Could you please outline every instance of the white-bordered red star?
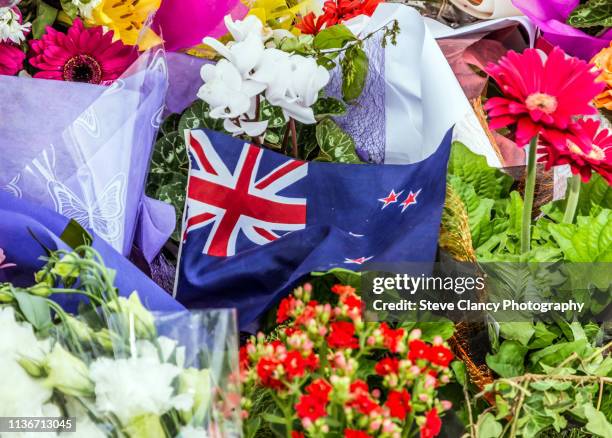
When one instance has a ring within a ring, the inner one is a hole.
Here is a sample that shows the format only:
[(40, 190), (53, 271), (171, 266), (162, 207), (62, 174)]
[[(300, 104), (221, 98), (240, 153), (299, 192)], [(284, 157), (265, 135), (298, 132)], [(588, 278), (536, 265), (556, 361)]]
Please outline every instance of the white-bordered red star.
[(420, 193), (422, 189), (420, 189), (415, 193), (411, 191), (410, 190), (409, 194), (406, 198), (400, 205), (402, 208), (402, 213), (410, 206), (414, 204), (417, 204), (417, 198)]
[(361, 265), (370, 260), (374, 257), (372, 256), (368, 257), (362, 257), (355, 259), (345, 258), (345, 259), (344, 263), (349, 264), (354, 264)]
[(403, 192), (403, 190), (398, 193), (397, 193), (393, 190), (392, 189), (390, 193), (387, 197), (378, 199), (378, 201), (383, 203), (382, 209), (383, 209), (390, 205), (390, 204), (397, 203), (399, 199)]

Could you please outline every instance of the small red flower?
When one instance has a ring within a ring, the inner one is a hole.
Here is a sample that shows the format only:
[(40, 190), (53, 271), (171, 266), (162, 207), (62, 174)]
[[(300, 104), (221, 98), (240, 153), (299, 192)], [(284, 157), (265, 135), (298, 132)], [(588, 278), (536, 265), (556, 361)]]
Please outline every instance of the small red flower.
[(407, 413), (411, 411), (410, 399), (410, 395), (405, 388), (404, 390), (400, 391), (390, 391), (387, 400), (385, 404), (390, 410), (390, 415), (401, 420), (405, 420)]
[(241, 370), (246, 370), (249, 366), (249, 356), (247, 350), (247, 345), (242, 346), (239, 351), (239, 365)]
[(307, 369), (311, 371), (315, 371), (319, 366), (319, 360), (318, 356), (314, 353), (312, 353), (307, 357), (305, 359), (305, 365)]
[(353, 287), (347, 285), (343, 285), (337, 284), (338, 285), (334, 285), (331, 289), (332, 292), (342, 297), (348, 295), (354, 295), (356, 291)]
[(436, 345), (431, 347), (428, 352), (427, 359), (432, 363), (444, 367), (448, 367), (448, 366), (454, 357), (453, 353), (449, 349), (445, 347), (440, 345)]
[(392, 373), (397, 374), (399, 370), (399, 360), (396, 358), (386, 357), (380, 361), (376, 364), (375, 369), (376, 373), (381, 376), (385, 376)]
[(295, 298), (292, 295), (285, 298), (280, 302), (277, 314), (276, 322), (279, 324), (283, 323), (291, 317), (291, 313), (294, 311), (296, 302)]
[(257, 367), (257, 373), (260, 379), (263, 386), (266, 386), (271, 388), (278, 389), (282, 387), (282, 382), (272, 376), (274, 372), (281, 363), (277, 360), (272, 358), (264, 357), (259, 360)]
[(308, 419), (312, 421), (316, 421), (319, 418), (323, 417), (327, 415), (326, 408), (326, 403), (317, 397), (313, 395), (308, 394), (300, 396), (300, 400), (295, 406), (297, 414), (300, 419)]
[(429, 352), (430, 348), (428, 344), (419, 339), (415, 339), (409, 342), (409, 348), (408, 357), (411, 361), (415, 361), (419, 359), (429, 359)]
[(305, 372), (306, 363), (303, 357), (298, 351), (292, 351), (287, 354), (283, 363), (287, 375), (290, 379), (294, 379), (296, 377), (302, 377)]
[(355, 331), (355, 327), (352, 322), (342, 321), (335, 322), (330, 325), (331, 331), (327, 338), (329, 346), (333, 348), (352, 348), (354, 349), (359, 347), (358, 339), (354, 337)]
[(332, 390), (332, 386), (325, 380), (321, 378), (315, 380), (309, 385), (305, 389), (307, 394), (311, 395), (326, 403), (329, 401), (329, 395)]
[(350, 429), (345, 429), (344, 434), (344, 438), (372, 438), (372, 436), (362, 431)]
[(349, 311), (351, 311), (355, 309), (361, 310), (362, 305), (362, 301), (357, 296), (353, 295), (348, 295), (341, 298), (341, 302), (346, 305), (349, 309)]
[(372, 412), (380, 411), (380, 406), (371, 398), (368, 386), (366, 382), (362, 380), (357, 380), (351, 384), (350, 389), (351, 398), (345, 406), (356, 409), (361, 413), (365, 415), (369, 415)]
[(326, 23), (327, 19), (324, 15), (317, 17), (315, 16), (314, 12), (310, 12), (302, 18), (302, 20), (296, 26), (303, 34), (312, 35), (318, 34)]
[(405, 330), (401, 328), (397, 329), (393, 329), (389, 327), (386, 323), (382, 323), (380, 327), (384, 338), (384, 344), (391, 352), (395, 353), (399, 351), (399, 346), (405, 334)]
[(291, 433), (291, 437), (294, 438), (305, 438), (305, 436), (303, 432), (293, 431)]
[(440, 433), (442, 424), (440, 417), (438, 415), (436, 408), (434, 408), (426, 414), (426, 420), (425, 424), (421, 427), (420, 432), (420, 438), (432, 438), (436, 436)]

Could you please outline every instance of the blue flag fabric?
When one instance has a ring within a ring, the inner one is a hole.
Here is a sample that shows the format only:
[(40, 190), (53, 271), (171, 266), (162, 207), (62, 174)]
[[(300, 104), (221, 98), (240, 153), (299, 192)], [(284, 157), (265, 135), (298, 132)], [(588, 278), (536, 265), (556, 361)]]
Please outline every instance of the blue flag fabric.
[(258, 316), (290, 291), (300, 279), (312, 272), (340, 268), (359, 270), (369, 263), (434, 262), (446, 187), (446, 176), (452, 130), (448, 132), (435, 152), (418, 163), (402, 165), (361, 165), (298, 161), (214, 131), (195, 130), (186, 133), (191, 164), (176, 294), (176, 298), (188, 307), (237, 307), (242, 328), (254, 321)]
[[(46, 255), (43, 246), (51, 250), (71, 250), (70, 244), (62, 239), (67, 239), (65, 232), (70, 223), (69, 219), (51, 210), (26, 200), (17, 198), (0, 190), (0, 246), (4, 251), (7, 258), (6, 262), (15, 263), (15, 267), (0, 270), (0, 282), (9, 282), (22, 287), (31, 286), (34, 282), (33, 274), (45, 264), (39, 257)], [(92, 246), (99, 252), (106, 266), (117, 271), (115, 283), (121, 295), (126, 296), (137, 290), (145, 308), (154, 311), (185, 311), (184, 307), (176, 301), (135, 266), (109, 245), (90, 231), (88, 231), (93, 238)], [(56, 295), (52, 296), (68, 311), (75, 311), (80, 297), (74, 296)]]

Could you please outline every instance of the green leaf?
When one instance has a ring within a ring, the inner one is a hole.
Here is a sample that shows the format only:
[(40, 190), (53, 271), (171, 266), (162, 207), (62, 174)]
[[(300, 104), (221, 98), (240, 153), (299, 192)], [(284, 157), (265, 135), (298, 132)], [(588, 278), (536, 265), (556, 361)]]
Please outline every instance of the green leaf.
[(47, 26), (53, 25), (56, 20), (59, 11), (55, 8), (42, 1), (39, 1), (37, 7), (37, 15), (36, 19), (32, 23), (32, 35), (34, 39), (39, 39), (45, 32)]
[(314, 113), (317, 120), (321, 120), (327, 117), (336, 117), (345, 115), (347, 109), (345, 104), (340, 100), (329, 97), (324, 97), (318, 99), (313, 108)]
[(340, 24), (326, 28), (317, 34), (314, 40), (314, 48), (318, 50), (337, 49), (342, 48), (349, 42), (358, 40), (346, 25), (341, 24)]
[(445, 318), (441, 318), (441, 321), (427, 322), (419, 322), (413, 327), (421, 330), (421, 339), (427, 342), (432, 342), (435, 337), (438, 336), (442, 337), (442, 339), (446, 340), (452, 337), (454, 333), (455, 327), (453, 322)]
[(451, 363), (451, 369), (452, 369), (456, 379), (459, 384), (464, 387), (468, 384), (468, 377), (466, 367), (463, 361), (456, 360)]
[(516, 236), (520, 236), (522, 226), (523, 200), (520, 194), (513, 190), (510, 194), (510, 201), (507, 206), (508, 222), (508, 233)]
[(534, 334), (535, 330), (531, 322), (500, 322), (500, 332), (503, 338), (510, 340), (514, 340), (520, 342), (523, 346), (527, 346), (530, 340)]
[(209, 113), (210, 107), (203, 101), (198, 99), (184, 112), (180, 119), (178, 127), (178, 133), (182, 136), (186, 129), (201, 129), (206, 128), (217, 131), (226, 132), (223, 128), (223, 120), (211, 118)]
[(267, 413), (262, 413), (262, 418), (266, 421), (271, 422), (269, 423), (280, 424), (285, 425), (286, 423), (285, 419), (279, 416), (273, 414)]
[(579, 201), (577, 208), (577, 216), (595, 216), (599, 214), (602, 209), (612, 209), (612, 188), (602, 176), (596, 173), (594, 173), (590, 181), (581, 185)]
[(587, 217), (581, 216), (577, 218), (577, 224), (553, 224), (549, 225), (549, 231), (563, 252), (566, 260), (572, 262), (612, 262), (612, 210), (604, 209), (595, 217)]
[(452, 146), (451, 154), (449, 162), (449, 173), (459, 177), (466, 183), (474, 188), (475, 192), (481, 197), (492, 199), (500, 199), (506, 196), (513, 182), (512, 178), (499, 170), (489, 166), (484, 156), (475, 154), (460, 142), (454, 142)]
[(478, 431), (477, 436), (480, 438), (497, 438), (501, 436), (503, 428), (501, 424), (496, 420), (494, 415), (488, 412), (481, 417), (478, 422)]
[(355, 144), (352, 138), (338, 126), (335, 122), (330, 119), (324, 119), (316, 125), (316, 136), (317, 142), (321, 150), (317, 160), (322, 161), (345, 163), (362, 163), (355, 150)]
[(360, 46), (355, 45), (346, 50), (344, 57), (341, 62), (342, 74), (343, 78), (342, 89), (343, 98), (346, 102), (350, 102), (354, 101), (360, 97), (366, 84), (369, 68), (369, 61), (366, 53)]
[(612, 27), (612, 0), (590, 0), (588, 3), (580, 5), (572, 12), (568, 18), (568, 24), (575, 27), (582, 28), (595, 27), (599, 26), (606, 27)]
[(50, 312), (50, 307), (48, 303), (44, 298), (20, 291), (15, 291), (14, 295), (20, 310), (26, 320), (38, 331), (42, 331), (50, 327), (52, 323)]
[(524, 358), (528, 349), (516, 341), (505, 340), (501, 345), (498, 353), (494, 355), (487, 353), (486, 360), (487, 365), (500, 376), (505, 378), (518, 376), (524, 374)]
[(559, 336), (555, 333), (550, 331), (545, 324), (541, 322), (537, 322), (535, 326), (535, 331), (532, 342), (528, 346), (528, 348), (533, 349), (539, 349), (544, 348), (552, 344), (552, 342)]
[(586, 417), (588, 421), (586, 425), (586, 429), (590, 432), (596, 435), (607, 438), (612, 437), (612, 424), (609, 423), (604, 414), (596, 409), (591, 405), (586, 405), (584, 408), (584, 412)]
[(491, 214), (494, 203), (493, 199), (482, 198), (476, 192), (473, 186), (464, 181), (461, 177), (451, 175), (449, 178), (449, 183), (461, 198), (464, 204), (468, 214), (468, 221), (472, 237), (472, 244), (474, 248), (478, 248), (493, 236), (493, 225), (491, 221)]
[(588, 345), (587, 340), (583, 339), (577, 341), (554, 344), (532, 354), (529, 359), (532, 365), (542, 367), (543, 365), (552, 366), (557, 366), (575, 352), (579, 357), (583, 355)]
[[(78, 7), (70, 0), (61, 0), (61, 6), (64, 12), (72, 19), (76, 18), (77, 14), (78, 16), (79, 11)], [(83, 1), (83, 3), (87, 3), (87, 1)]]

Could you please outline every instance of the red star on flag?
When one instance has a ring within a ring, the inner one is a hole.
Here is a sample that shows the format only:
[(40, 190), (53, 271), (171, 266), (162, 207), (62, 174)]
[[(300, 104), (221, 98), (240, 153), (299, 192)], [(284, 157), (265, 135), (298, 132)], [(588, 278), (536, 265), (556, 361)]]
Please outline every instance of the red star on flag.
[(383, 203), (382, 209), (386, 208), (389, 205), (398, 202), (398, 198), (404, 192), (402, 191), (396, 194), (394, 190), (391, 190), (390, 194), (387, 197), (378, 199), (378, 201)]
[(410, 192), (406, 199), (400, 204), (400, 207), (402, 207), (402, 214), (410, 205), (417, 204), (417, 198), (421, 191), (421, 189), (420, 189), (415, 193), (414, 194), (411, 190)]
[(361, 257), (357, 259), (355, 259), (345, 258), (345, 262), (343, 263), (350, 264), (354, 264), (361, 265), (366, 262), (372, 259), (374, 257), (372, 256), (370, 257)]

